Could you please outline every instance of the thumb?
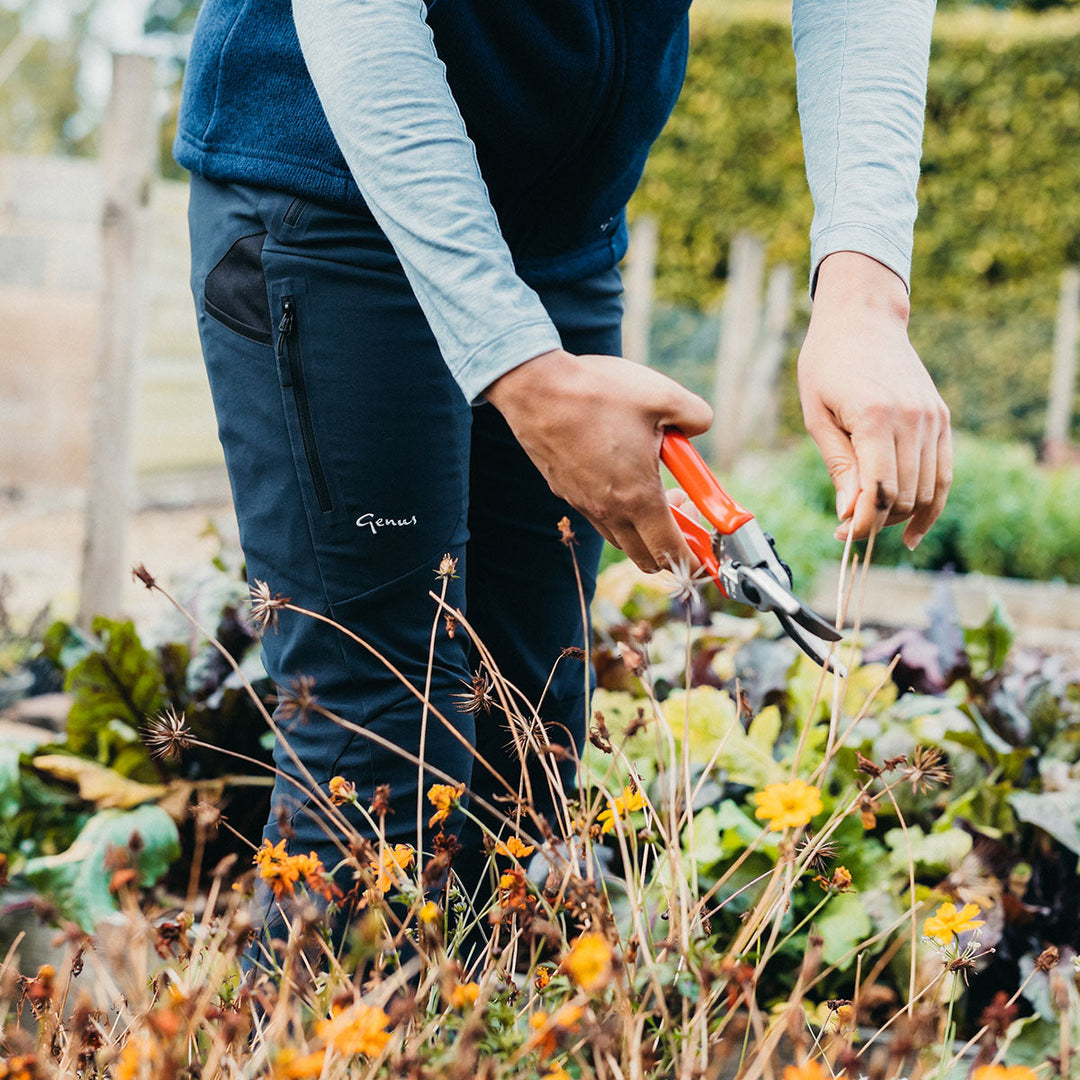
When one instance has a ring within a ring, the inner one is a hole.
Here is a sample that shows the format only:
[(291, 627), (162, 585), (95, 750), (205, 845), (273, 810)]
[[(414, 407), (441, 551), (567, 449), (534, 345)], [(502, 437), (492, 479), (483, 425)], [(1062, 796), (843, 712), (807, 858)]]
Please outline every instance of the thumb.
[(668, 403), (667, 415), (663, 421), (664, 425), (677, 427), (688, 437), (702, 434), (710, 428), (713, 420), (713, 409), (705, 400), (696, 394), (676, 384), (677, 391)]
[(840, 521), (846, 520), (853, 512), (860, 488), (856, 456), (849, 435), (830, 420), (809, 431), (820, 452), (836, 492), (836, 513)]

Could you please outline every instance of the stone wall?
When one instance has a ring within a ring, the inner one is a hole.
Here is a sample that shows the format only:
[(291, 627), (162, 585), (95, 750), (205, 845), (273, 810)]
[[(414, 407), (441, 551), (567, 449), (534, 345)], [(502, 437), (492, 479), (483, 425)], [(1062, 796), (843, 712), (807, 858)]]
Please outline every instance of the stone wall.
[[(85, 481), (89, 452), (89, 406), (99, 319), (101, 180), (93, 160), (0, 155), (0, 492), (43, 487), (80, 488)], [(222, 460), (200, 354), (189, 287), (186, 229), (186, 185), (158, 180), (151, 191), (144, 306), (135, 391), (135, 461), (141, 487), (152, 486), (155, 478), (220, 472)]]

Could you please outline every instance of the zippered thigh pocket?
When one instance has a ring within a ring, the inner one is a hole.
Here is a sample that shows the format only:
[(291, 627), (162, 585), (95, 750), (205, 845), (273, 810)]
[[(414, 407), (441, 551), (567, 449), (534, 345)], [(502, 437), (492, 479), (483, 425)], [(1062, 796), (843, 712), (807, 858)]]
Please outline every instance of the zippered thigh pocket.
[(292, 404), (295, 411), (302, 449), (319, 509), (324, 513), (333, 510), (333, 500), (319, 454), (310, 400), (304, 371), (297, 299), (293, 293), (285, 292), (278, 299), (278, 316), (276, 355), (280, 385), (287, 391), (291, 391)]

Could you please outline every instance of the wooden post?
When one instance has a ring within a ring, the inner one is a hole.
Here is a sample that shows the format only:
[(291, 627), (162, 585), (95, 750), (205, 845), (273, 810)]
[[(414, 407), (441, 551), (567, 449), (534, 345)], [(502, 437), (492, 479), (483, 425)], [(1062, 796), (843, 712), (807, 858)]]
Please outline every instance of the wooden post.
[(1074, 404), (1078, 346), (1080, 346), (1080, 268), (1067, 266), (1062, 275), (1061, 288), (1055, 330), (1052, 373), (1045, 432), (1044, 459), (1048, 464), (1063, 464), (1068, 458), (1070, 430)]
[(765, 299), (761, 343), (746, 374), (742, 419), (743, 425), (743, 445), (769, 449), (775, 441), (778, 424), (778, 405), (777, 384), (792, 317), (794, 275), (789, 264), (781, 264), (773, 268), (769, 276)]
[(623, 323), (624, 356), (634, 361), (645, 364), (649, 363), (649, 342), (652, 318), (653, 289), (658, 248), (658, 228), (656, 220), (649, 215), (636, 220), (632, 229), (625, 289), (625, 313)]
[(144, 221), (156, 147), (153, 101), (155, 85), (153, 60), (139, 55), (114, 55), (112, 92), (102, 132), (101, 167), (103, 180), (102, 243), (102, 283), (95, 378), (91, 401), (91, 446), (78, 620), (86, 628), (96, 613), (117, 614), (126, 571), (125, 546), (132, 489), (132, 386), (139, 332), (144, 259)]
[(743, 443), (746, 431), (744, 415), (746, 380), (758, 341), (761, 324), (761, 293), (764, 279), (765, 249), (761, 241), (749, 233), (739, 233), (733, 239), (729, 262), (729, 274), (723, 307), (712, 404), (715, 414), (713, 429), (713, 456), (715, 465), (722, 470), (730, 469)]

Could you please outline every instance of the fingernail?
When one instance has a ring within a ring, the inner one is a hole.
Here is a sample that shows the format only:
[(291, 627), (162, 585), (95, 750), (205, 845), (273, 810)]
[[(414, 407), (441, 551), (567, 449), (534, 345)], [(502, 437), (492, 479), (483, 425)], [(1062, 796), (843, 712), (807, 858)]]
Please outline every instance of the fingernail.
[(925, 536), (925, 533), (918, 533), (904, 539), (904, 543), (909, 551), (914, 552)]
[(848, 532), (847, 529), (840, 527), (835, 530), (834, 534), (834, 538), (839, 541), (846, 541)]
[(837, 491), (836, 500), (836, 511), (838, 519), (844, 521), (850, 512), (851, 506), (854, 499), (854, 494), (849, 488), (842, 488)]

